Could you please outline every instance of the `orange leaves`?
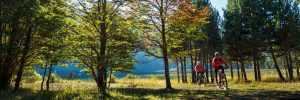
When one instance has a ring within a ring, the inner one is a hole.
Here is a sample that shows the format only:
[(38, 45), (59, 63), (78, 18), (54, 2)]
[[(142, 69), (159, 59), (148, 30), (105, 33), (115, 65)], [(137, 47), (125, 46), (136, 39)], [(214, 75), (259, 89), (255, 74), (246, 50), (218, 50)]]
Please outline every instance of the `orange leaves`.
[(202, 9), (197, 9), (195, 5), (192, 4), (191, 0), (182, 0), (179, 4), (177, 10), (175, 10), (171, 18), (170, 19), (171, 26), (176, 28), (183, 27), (194, 27), (194, 26), (208, 23), (208, 21), (207, 21), (210, 14), (210, 11), (208, 7), (206, 7)]

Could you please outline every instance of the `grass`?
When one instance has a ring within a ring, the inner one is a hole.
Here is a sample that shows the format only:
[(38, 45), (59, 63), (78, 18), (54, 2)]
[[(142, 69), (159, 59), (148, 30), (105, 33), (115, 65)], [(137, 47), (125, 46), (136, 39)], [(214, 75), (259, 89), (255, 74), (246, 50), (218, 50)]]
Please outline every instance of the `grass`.
[[(149, 77), (144, 77), (133, 79), (116, 79), (116, 83), (112, 83), (111, 87), (108, 91), (110, 95), (110, 99), (120, 99), (124, 100), (141, 99), (151, 100), (166, 99), (232, 99), (285, 99), (300, 98), (300, 82), (288, 82), (282, 83), (276, 82), (276, 73), (272, 75), (270, 73), (274, 72), (271, 70), (262, 70), (262, 76), (263, 82), (253, 82), (245, 84), (241, 83), (236, 83), (235, 79), (233, 80), (229, 77), (229, 90), (221, 90), (217, 88), (214, 84), (209, 84), (204, 87), (200, 87), (196, 85), (192, 84), (186, 84), (178, 83), (176, 79), (173, 78), (171, 81), (173, 90), (165, 90), (165, 81), (159, 77), (162, 75), (153, 75)], [(50, 87), (50, 91), (40, 91), (40, 80), (33, 83), (22, 83), (22, 89), (17, 92), (12, 92), (11, 90), (5, 91), (0, 91), (0, 99), (28, 99), (32, 100), (43, 99), (47, 99), (51, 100), (56, 99), (98, 99), (100, 95), (97, 89), (95, 82), (91, 80), (62, 80), (57, 83), (52, 83)], [(249, 71), (248, 74), (248, 79), (253, 80), (253, 72)], [(137, 87), (129, 87), (128, 88), (129, 84), (135, 84)], [(231, 73), (226, 72), (227, 74)], [(273, 80), (274, 82), (269, 81)]]

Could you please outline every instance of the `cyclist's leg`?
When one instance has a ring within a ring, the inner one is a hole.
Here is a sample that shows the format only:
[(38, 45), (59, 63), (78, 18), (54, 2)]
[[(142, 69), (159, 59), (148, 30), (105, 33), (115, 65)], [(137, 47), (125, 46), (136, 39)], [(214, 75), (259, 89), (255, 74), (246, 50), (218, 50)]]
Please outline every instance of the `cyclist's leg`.
[(224, 66), (220, 66), (221, 69), (224, 74), (225, 74), (224, 70)]
[(215, 79), (217, 86), (218, 84), (218, 77), (217, 79), (218, 73), (218, 68), (215, 68), (215, 75), (214, 73), (215, 77)]

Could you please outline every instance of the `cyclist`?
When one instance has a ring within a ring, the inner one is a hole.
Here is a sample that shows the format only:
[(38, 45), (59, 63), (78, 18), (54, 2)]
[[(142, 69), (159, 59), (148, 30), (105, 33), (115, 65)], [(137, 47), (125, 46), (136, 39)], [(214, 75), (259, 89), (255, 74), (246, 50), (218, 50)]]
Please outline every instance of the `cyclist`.
[(218, 86), (219, 86), (218, 81), (217, 75), (218, 76), (217, 74), (219, 69), (220, 70), (221, 69), (223, 73), (224, 71), (224, 67), (227, 67), (228, 65), (228, 63), (221, 57), (219, 52), (215, 52), (215, 56), (212, 61), (212, 64), (215, 70), (215, 77), (217, 85)]
[[(205, 69), (203, 66), (201, 66), (199, 61), (197, 61), (197, 63), (194, 68), (194, 69), (196, 73), (196, 77), (198, 81), (198, 77), (199, 79), (201, 75), (204, 75)], [(197, 82), (197, 84), (198, 84), (198, 83)]]

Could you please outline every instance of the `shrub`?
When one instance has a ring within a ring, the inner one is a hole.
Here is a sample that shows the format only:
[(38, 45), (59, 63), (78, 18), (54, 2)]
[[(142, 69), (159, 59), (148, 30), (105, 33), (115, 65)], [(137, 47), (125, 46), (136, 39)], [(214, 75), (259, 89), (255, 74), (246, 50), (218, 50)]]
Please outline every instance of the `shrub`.
[(39, 80), (41, 80), (41, 76), (38, 74), (36, 73), (32, 75), (27, 77), (24, 77), (25, 81), (25, 83), (34, 83)]
[(111, 84), (112, 83), (116, 83), (116, 78), (113, 74), (111, 77), (111, 80), (109, 76), (108, 80)]
[(139, 78), (139, 76), (134, 74), (127, 74), (125, 78), (130, 79), (135, 79)]
[(61, 78), (59, 77), (55, 74), (51, 74), (50, 83), (56, 83), (61, 81)]

